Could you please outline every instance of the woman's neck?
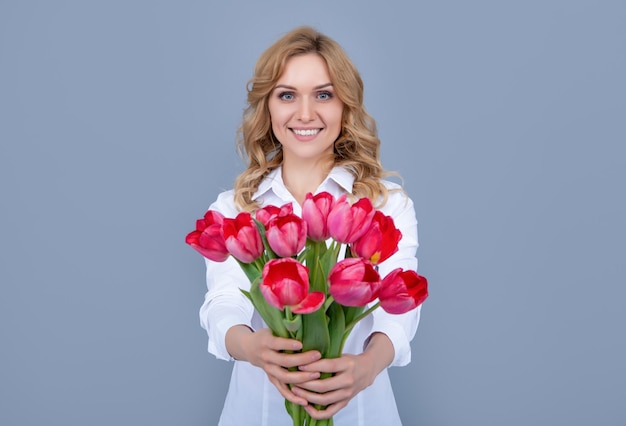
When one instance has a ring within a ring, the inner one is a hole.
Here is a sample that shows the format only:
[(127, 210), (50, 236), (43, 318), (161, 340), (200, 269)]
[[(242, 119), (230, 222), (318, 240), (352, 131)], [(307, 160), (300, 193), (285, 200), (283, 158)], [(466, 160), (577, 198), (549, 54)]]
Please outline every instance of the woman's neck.
[(314, 193), (327, 176), (332, 166), (324, 166), (320, 164), (300, 164), (296, 165), (288, 164), (283, 164), (282, 169), (282, 178), (286, 187), (300, 205), (304, 201), (306, 194), (310, 192)]

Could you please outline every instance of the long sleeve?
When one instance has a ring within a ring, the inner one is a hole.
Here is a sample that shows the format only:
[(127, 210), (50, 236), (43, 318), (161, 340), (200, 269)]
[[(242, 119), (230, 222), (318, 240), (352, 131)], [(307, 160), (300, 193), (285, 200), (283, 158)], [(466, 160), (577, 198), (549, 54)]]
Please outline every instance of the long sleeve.
[[(204, 302), (199, 313), (201, 326), (208, 332), (208, 351), (219, 359), (233, 360), (226, 348), (225, 341), (226, 332), (234, 325), (242, 324), (252, 327), (252, 319), (254, 308), (251, 302), (241, 293), (240, 288), (249, 289), (250, 285), (249, 281), (235, 260), (231, 256), (224, 262), (216, 262), (206, 259), (206, 273), (207, 291)], [(233, 217), (237, 214), (232, 201), (232, 192), (229, 191), (220, 195), (215, 203), (210, 206), (210, 210), (216, 210), (228, 217)]]
[[(381, 210), (386, 214), (392, 217), (396, 226), (403, 234), (399, 244), (398, 252), (379, 265), (379, 272), (382, 278), (392, 270), (399, 267), (405, 269), (417, 270), (417, 263), (416, 253), (418, 245), (417, 228), (417, 222), (413, 202), (403, 193), (395, 192), (389, 195), (389, 201)], [(381, 308), (375, 310), (372, 315), (373, 317), (372, 332), (381, 332), (387, 335), (393, 343), (395, 354), (391, 366), (402, 366), (408, 364), (411, 359), (411, 350), (410, 343), (416, 332), (420, 317), (421, 306), (416, 309), (401, 315), (389, 314)]]
[(199, 313), (201, 325), (208, 332), (208, 351), (219, 359), (233, 360), (226, 348), (225, 339), (226, 332), (233, 326), (241, 324), (251, 327), (252, 317), (254, 309), (250, 301), (241, 293), (240, 288), (246, 289), (245, 285), (249, 286), (249, 282), (239, 265), (230, 257), (226, 262), (220, 263), (206, 260), (207, 272), (207, 291), (204, 302)]

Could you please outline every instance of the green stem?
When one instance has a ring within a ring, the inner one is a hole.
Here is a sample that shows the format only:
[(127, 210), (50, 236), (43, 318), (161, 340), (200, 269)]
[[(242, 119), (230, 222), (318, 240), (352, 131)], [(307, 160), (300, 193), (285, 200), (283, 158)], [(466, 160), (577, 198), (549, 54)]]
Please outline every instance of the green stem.
[(303, 412), (303, 407), (297, 404), (292, 404), (292, 414), (293, 426), (302, 426), (303, 424), (303, 420), (302, 416)]
[(340, 345), (339, 350), (339, 354), (342, 354), (344, 345), (352, 330), (357, 323), (375, 310), (380, 306), (380, 302), (379, 301), (360, 315), (356, 317), (353, 321), (346, 326)]
[(334, 301), (334, 298), (329, 294), (326, 299), (323, 306), (324, 311), (327, 311), (330, 306)]

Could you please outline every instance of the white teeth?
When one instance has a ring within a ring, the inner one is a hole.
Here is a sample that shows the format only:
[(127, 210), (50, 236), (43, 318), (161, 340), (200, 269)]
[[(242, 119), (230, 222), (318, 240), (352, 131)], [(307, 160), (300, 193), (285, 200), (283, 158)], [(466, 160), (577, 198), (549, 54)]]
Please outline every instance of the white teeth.
[(293, 132), (298, 135), (305, 136), (309, 136), (316, 135), (318, 132), (319, 134), (319, 129), (309, 129), (305, 130), (293, 129)]

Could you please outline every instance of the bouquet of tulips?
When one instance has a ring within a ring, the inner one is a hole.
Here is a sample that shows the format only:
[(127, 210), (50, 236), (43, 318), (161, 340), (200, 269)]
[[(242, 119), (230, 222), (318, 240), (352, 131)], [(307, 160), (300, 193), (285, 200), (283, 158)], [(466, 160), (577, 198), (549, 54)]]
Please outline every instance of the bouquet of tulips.
[[(210, 210), (196, 223), (196, 229), (187, 235), (186, 242), (208, 259), (220, 262), (233, 255), (251, 282), (249, 290), (241, 290), (251, 301), (265, 322), (276, 336), (296, 339), (302, 342), (304, 351), (316, 349), (327, 359), (341, 356), (344, 344), (354, 326), (362, 319), (379, 307), (392, 314), (405, 313), (419, 306), (427, 297), (427, 280), (412, 270), (395, 269), (384, 277), (380, 277), (377, 266), (397, 251), (401, 233), (395, 226), (392, 218), (375, 209), (368, 198), (362, 198), (351, 204), (346, 195), (336, 198), (325, 191), (316, 195), (308, 194), (302, 205), (302, 218), (294, 214), (291, 203), (280, 206), (267, 206), (256, 211), (254, 219), (248, 212), (239, 213), (235, 218), (226, 218), (218, 212)], [(294, 425), (328, 426), (333, 424), (331, 419), (321, 421), (310, 418), (301, 407), (286, 401), (286, 406)]]

